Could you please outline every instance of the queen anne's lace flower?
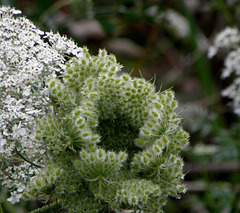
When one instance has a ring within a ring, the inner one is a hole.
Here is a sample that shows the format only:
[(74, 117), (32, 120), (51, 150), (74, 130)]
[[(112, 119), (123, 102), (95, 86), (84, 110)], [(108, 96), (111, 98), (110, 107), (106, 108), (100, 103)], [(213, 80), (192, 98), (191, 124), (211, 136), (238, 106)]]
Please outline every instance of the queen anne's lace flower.
[(236, 114), (240, 115), (240, 45), (240, 33), (238, 29), (236, 28), (232, 28), (228, 27), (225, 29), (217, 35), (214, 41), (212, 46), (209, 48), (209, 52), (208, 56), (213, 57), (217, 52), (224, 51), (228, 51), (228, 53), (225, 59), (224, 64), (224, 68), (222, 74), (222, 78), (226, 78), (232, 75), (234, 76), (234, 80), (232, 84), (224, 90), (222, 91), (222, 95), (231, 99), (233, 99), (233, 109)]
[(234, 28), (226, 27), (223, 31), (218, 34), (214, 40), (212, 47), (211, 45), (208, 52), (208, 57), (210, 58), (216, 55), (218, 51), (224, 49), (228, 49), (232, 48), (237, 47), (237, 45), (240, 41), (240, 34), (237, 28)]
[[(20, 13), (4, 6), (1, 11), (0, 34), (0, 50), (4, 53), (0, 56), (1, 100), (0, 131), (3, 183), (12, 190), (9, 201), (13, 203), (23, 199), (38, 198), (46, 203), (50, 197), (57, 198), (61, 206), (71, 212), (101, 212), (118, 211), (125, 208), (142, 209), (146, 212), (161, 212), (168, 196), (179, 197), (179, 193), (186, 192), (185, 186), (181, 183), (184, 176), (182, 169), (184, 164), (179, 152), (188, 144), (189, 136), (180, 125), (181, 119), (175, 111), (177, 104), (172, 90), (156, 92), (153, 84), (141, 78), (133, 78), (129, 75), (121, 73), (122, 66), (117, 62), (115, 56), (107, 54), (106, 50), (100, 50), (97, 56), (91, 56), (86, 48), (79, 48), (70, 40), (57, 34), (49, 33), (43, 33), (25, 18), (15, 18), (14, 13)], [(66, 56), (75, 56), (65, 62)]]
[[(178, 153), (188, 144), (188, 135), (179, 125), (181, 120), (175, 111), (177, 103), (171, 90), (155, 93), (155, 86), (143, 79), (132, 78), (127, 74), (121, 73), (121, 66), (116, 62), (116, 58), (112, 55), (108, 55), (105, 50), (100, 50), (98, 56), (91, 56), (85, 47), (81, 59), (72, 58), (66, 66), (67, 68), (60, 78), (49, 78), (47, 84), (51, 101), (55, 110), (37, 121), (36, 139), (44, 142), (49, 157), (45, 161), (47, 167), (62, 168), (62, 172), (53, 189), (50, 194), (61, 199), (65, 207), (74, 212), (82, 212), (86, 209), (92, 211), (94, 200), (98, 198), (99, 212), (104, 211), (104, 203), (108, 204), (108, 208), (115, 210), (129, 206), (129, 208), (142, 208), (146, 212), (160, 212), (169, 195), (177, 197), (179, 193), (186, 191), (185, 187), (180, 183), (184, 176), (182, 172), (183, 162)], [(38, 198), (42, 190), (39, 183), (24, 192), (26, 198), (33, 196)], [(37, 179), (41, 181), (41, 172)], [(81, 197), (85, 193), (85, 200)], [(82, 186), (88, 187), (86, 191)]]
[[(35, 118), (45, 115), (44, 105), (48, 104), (44, 98), (40, 94), (44, 92), (44, 86), (46, 78), (50, 76), (55, 76), (56, 72), (60, 72), (65, 68), (64, 61), (66, 56), (73, 55), (78, 58), (81, 57), (82, 49), (76, 46), (73, 41), (52, 32), (45, 33), (40, 30), (32, 23), (24, 17), (20, 17), (21, 11), (4, 6), (0, 8), (0, 95), (0, 150), (2, 169), (1, 177), (3, 184), (12, 190), (12, 197), (8, 200), (14, 203), (22, 197), (17, 190), (16, 183), (25, 183), (29, 176), (29, 172), (32, 168), (34, 173), (38, 173), (37, 169), (21, 159), (17, 158), (16, 150), (31, 161), (42, 164), (41, 159), (43, 158), (39, 154), (39, 144), (33, 141), (34, 137), (32, 131)], [(15, 166), (13, 171), (12, 167), (12, 163), (17, 161), (19, 166)], [(10, 177), (14, 180), (9, 181), (8, 177)]]

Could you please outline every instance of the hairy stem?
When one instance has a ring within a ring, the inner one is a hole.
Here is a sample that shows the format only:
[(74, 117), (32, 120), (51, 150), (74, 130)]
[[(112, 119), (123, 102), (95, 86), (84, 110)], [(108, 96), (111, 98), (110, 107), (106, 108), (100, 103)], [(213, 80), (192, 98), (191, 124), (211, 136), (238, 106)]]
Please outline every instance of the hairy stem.
[(61, 206), (59, 202), (54, 202), (54, 203), (47, 205), (43, 207), (30, 212), (28, 213), (49, 213), (49, 210), (51, 210), (51, 212), (55, 210), (60, 210), (61, 208)]

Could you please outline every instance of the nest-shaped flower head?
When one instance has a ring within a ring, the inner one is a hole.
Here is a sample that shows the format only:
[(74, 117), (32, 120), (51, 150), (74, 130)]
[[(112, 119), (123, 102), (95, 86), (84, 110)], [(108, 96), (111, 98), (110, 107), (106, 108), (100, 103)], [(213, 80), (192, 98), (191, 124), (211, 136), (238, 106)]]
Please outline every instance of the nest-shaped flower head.
[[(100, 50), (98, 56), (91, 56), (86, 48), (83, 48), (83, 58), (70, 60), (64, 74), (48, 80), (47, 85), (54, 110), (37, 122), (37, 139), (42, 142), (47, 151), (46, 167), (57, 168), (58, 176), (55, 175), (51, 182), (50, 193), (61, 200), (63, 206), (73, 212), (103, 212), (109, 210), (118, 211), (122, 209), (142, 209), (146, 212), (161, 212), (168, 196), (178, 197), (178, 193), (184, 192), (185, 188), (181, 181), (184, 176), (182, 171), (183, 161), (179, 155), (181, 150), (188, 144), (188, 135), (180, 125), (180, 119), (175, 110), (177, 103), (171, 90), (156, 92), (153, 84), (141, 78), (133, 78), (129, 75), (121, 73), (121, 66), (116, 61), (115, 56), (107, 54), (106, 50)], [(41, 173), (25, 192), (24, 197), (29, 198), (29, 191), (38, 198), (42, 185), (47, 189), (46, 184), (40, 184), (43, 179)]]

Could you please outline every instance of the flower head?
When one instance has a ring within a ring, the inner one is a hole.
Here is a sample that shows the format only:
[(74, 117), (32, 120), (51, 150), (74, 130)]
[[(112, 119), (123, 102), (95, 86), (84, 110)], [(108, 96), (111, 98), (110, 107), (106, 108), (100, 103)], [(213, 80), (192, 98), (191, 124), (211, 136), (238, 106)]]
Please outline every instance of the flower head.
[[(2, 169), (4, 184), (13, 189), (9, 201), (13, 203), (18, 202), (22, 196), (26, 199), (37, 198), (48, 200), (51, 196), (59, 199), (62, 206), (71, 212), (79, 212), (116, 211), (122, 208), (141, 208), (149, 212), (160, 212), (168, 196), (178, 197), (185, 189), (181, 182), (184, 176), (182, 169), (184, 163), (179, 153), (188, 143), (189, 136), (181, 126), (181, 119), (175, 111), (177, 104), (173, 91), (169, 90), (156, 92), (155, 87), (152, 83), (140, 78), (133, 78), (129, 75), (121, 72), (122, 67), (117, 61), (114, 55), (109, 54), (104, 50), (99, 50), (98, 56), (92, 56), (86, 48), (79, 48), (70, 40), (57, 34), (42, 32), (24, 17), (15, 17), (16, 11), (4, 6), (1, 11), (0, 34), (0, 39), (7, 42), (0, 42), (0, 48), (3, 53), (0, 57), (1, 65), (0, 83), (1, 97), (0, 134), (3, 159), (8, 166)], [(17, 165), (12, 161), (17, 159)]]
[(240, 45), (239, 47), (240, 39), (240, 33), (238, 29), (236, 28), (232, 28), (228, 27), (218, 34), (214, 40), (213, 44), (209, 49), (209, 57), (213, 57), (217, 52), (224, 51), (228, 52), (224, 62), (224, 68), (222, 74), (222, 78), (227, 78), (231, 76), (231, 75), (234, 76), (234, 80), (232, 84), (228, 87), (222, 91), (222, 95), (229, 98), (233, 100), (233, 109), (236, 114), (240, 115), (240, 68), (239, 70), (240, 64)]
[[(12, 165), (12, 157), (21, 154), (30, 160), (40, 164), (42, 163), (42, 156), (38, 153), (43, 151), (40, 144), (34, 142), (34, 134), (33, 127), (35, 122), (35, 118), (43, 116), (47, 109), (51, 110), (46, 100), (42, 96), (46, 79), (50, 76), (55, 76), (57, 72), (61, 72), (65, 67), (65, 57), (68, 55), (74, 55), (76, 58), (81, 56), (81, 48), (77, 47), (73, 41), (52, 32), (46, 34), (40, 30), (31, 22), (26, 18), (20, 16), (21, 11), (3, 5), (0, 9), (0, 49), (1, 53), (0, 58), (0, 91), (1, 95), (0, 100), (0, 153), (3, 163), (8, 166), (3, 168), (1, 176), (4, 185), (10, 188), (14, 188), (15, 184), (25, 182), (29, 177), (29, 168), (30, 164), (19, 158), (18, 167), (21, 171), (16, 175), (17, 170), (11, 169)], [(18, 191), (14, 191), (9, 201), (13, 202), (18, 201), (21, 196)], [(9, 181), (8, 176), (12, 177), (16, 182)], [(39, 172), (36, 168), (32, 168), (35, 174)], [(19, 154), (15, 153), (17, 149)]]
[[(60, 77), (50, 78), (47, 83), (51, 103), (55, 106), (55, 110), (38, 120), (37, 133), (37, 139), (44, 142), (48, 155), (52, 157), (47, 161), (47, 165), (54, 165), (54, 167), (64, 167), (62, 175), (63, 180), (68, 177), (75, 182), (70, 187), (76, 189), (78, 185), (87, 185), (91, 196), (111, 204), (109, 208), (121, 208), (126, 204), (131, 207), (142, 206), (152, 212), (159, 210), (166, 203), (166, 199), (169, 195), (178, 197), (178, 193), (185, 192), (185, 187), (180, 183), (184, 176), (182, 171), (183, 161), (179, 155), (180, 151), (187, 145), (189, 136), (180, 125), (181, 120), (175, 111), (177, 103), (171, 90), (156, 92), (154, 85), (141, 78), (133, 78), (129, 75), (121, 72), (121, 67), (113, 55), (108, 55), (105, 50), (100, 50), (97, 56), (91, 56), (85, 47), (82, 58), (73, 58), (66, 65), (66, 69)], [(70, 190), (64, 197), (60, 196), (69, 209), (80, 209), (79, 205), (73, 206), (68, 197), (77, 196), (77, 192)], [(136, 187), (140, 184), (145, 184), (143, 188)], [(55, 192), (55, 196), (59, 196), (59, 192)], [(70, 162), (66, 156), (71, 156)]]

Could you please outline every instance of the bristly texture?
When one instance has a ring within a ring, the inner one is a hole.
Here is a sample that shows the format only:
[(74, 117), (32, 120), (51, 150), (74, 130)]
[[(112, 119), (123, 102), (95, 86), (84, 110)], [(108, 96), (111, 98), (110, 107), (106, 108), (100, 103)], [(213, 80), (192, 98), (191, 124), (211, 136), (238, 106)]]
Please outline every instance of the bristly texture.
[(240, 33), (238, 29), (236, 28), (232, 28), (228, 27), (218, 34), (214, 40), (213, 44), (209, 49), (208, 55), (210, 58), (214, 56), (219, 52), (228, 52), (224, 62), (224, 68), (222, 74), (222, 78), (226, 78), (231, 76), (235, 77), (233, 82), (229, 87), (222, 91), (222, 95), (229, 98), (233, 100), (233, 109), (236, 114), (240, 115), (240, 44)]
[[(7, 87), (2, 88), (3, 94), (10, 95), (25, 105), (19, 112), (27, 114), (28, 106), (39, 111), (31, 114), (31, 119), (17, 117), (9, 124), (2, 127), (2, 140), (6, 141), (2, 147), (2, 162), (9, 165), (13, 170), (4, 167), (3, 175), (10, 176), (13, 180), (5, 179), (4, 185), (18, 183), (25, 185), (19, 190), (15, 188), (10, 199), (13, 203), (18, 201), (21, 196), (25, 199), (37, 198), (46, 203), (51, 198), (56, 199), (61, 206), (69, 212), (118, 212), (124, 209), (142, 210), (151, 213), (163, 212), (162, 207), (166, 204), (167, 196), (179, 197), (179, 193), (187, 191), (182, 183), (184, 176), (182, 169), (183, 163), (180, 153), (188, 143), (189, 136), (180, 125), (181, 120), (175, 110), (177, 106), (174, 94), (171, 90), (156, 92), (153, 84), (141, 78), (133, 78), (129, 75), (121, 72), (122, 66), (117, 63), (115, 56), (107, 54), (106, 50), (100, 50), (97, 56), (90, 55), (87, 49), (73, 48), (71, 53), (64, 49), (69, 43), (58, 35), (47, 34), (47, 38), (40, 35), (39, 40), (29, 39), (36, 41), (30, 48), (25, 48), (29, 53), (29, 58), (21, 61), (27, 63), (31, 58), (31, 52), (34, 47), (45, 45), (44, 48), (49, 49), (50, 53), (37, 57), (40, 50), (32, 56), (36, 61), (30, 70), (24, 71), (15, 64), (15, 70), (7, 70), (2, 74), (15, 76), (21, 73), (41, 73), (27, 82), (30, 87), (28, 96), (24, 95), (23, 89), (8, 91)], [(25, 22), (24, 18), (13, 18), (13, 10), (1, 13), (11, 20)], [(77, 56), (63, 62), (65, 54)], [(41, 72), (34, 69), (39, 62), (43, 67)], [(14, 123), (17, 123), (18, 131), (14, 130)], [(46, 38), (48, 43), (39, 43)], [(55, 58), (51, 61), (51, 50)], [(4, 107), (6, 97), (1, 103)], [(12, 40), (17, 41), (16, 35)], [(9, 63), (9, 58), (4, 63)], [(8, 64), (5, 67), (13, 67)], [(61, 39), (65, 42), (59, 43)], [(12, 106), (11, 101), (8, 106)]]
[(18, 202), (29, 178), (38, 173), (40, 169), (23, 160), (23, 157), (38, 164), (42, 164), (42, 156), (45, 151), (41, 148), (41, 144), (34, 142), (34, 134), (33, 127), (35, 118), (43, 116), (46, 111), (45, 109), (51, 110), (47, 101), (43, 98), (42, 93), (44, 93), (44, 81), (50, 76), (54, 76), (65, 68), (65, 57), (72, 54), (76, 57), (81, 57), (82, 48), (77, 47), (73, 41), (52, 32), (45, 33), (40, 30), (32, 23), (24, 17), (20, 17), (21, 11), (13, 9), (4, 6), (0, 8), (0, 104), (0, 137), (1, 179), (4, 185), (10, 189), (12, 197), (8, 199), (13, 203)]
[[(104, 212), (110, 210), (131, 209), (142, 209), (146, 212), (161, 212), (168, 196), (179, 197), (178, 193), (185, 192), (185, 188), (181, 181), (184, 176), (182, 171), (183, 161), (179, 155), (181, 150), (188, 144), (188, 135), (180, 125), (180, 119), (175, 111), (177, 103), (171, 90), (156, 93), (154, 85), (141, 78), (131, 78), (130, 75), (121, 73), (121, 67), (113, 55), (108, 55), (105, 50), (100, 50), (98, 56), (91, 56), (86, 48), (84, 48), (82, 57), (78, 59), (74, 58), (67, 63), (65, 72), (60, 77), (49, 78), (47, 83), (53, 110), (37, 122), (36, 139), (43, 142), (46, 149), (47, 158), (44, 160), (47, 167), (62, 169), (61, 175), (54, 179), (55, 183), (53, 187), (49, 184), (49, 195), (59, 198), (63, 202), (63, 206), (73, 212)], [(24, 193), (24, 197), (28, 198), (32, 196), (39, 197), (46, 187), (41, 174), (36, 177), (35, 191), (32, 184)]]

